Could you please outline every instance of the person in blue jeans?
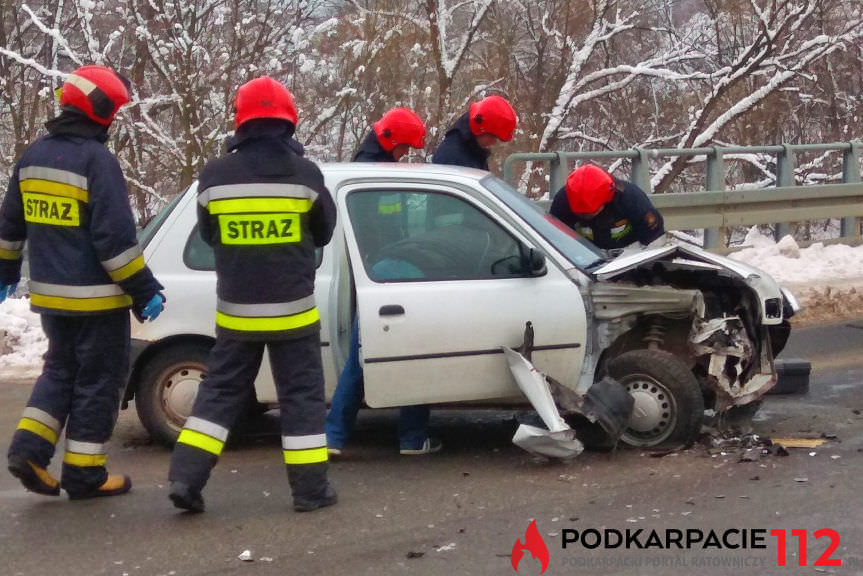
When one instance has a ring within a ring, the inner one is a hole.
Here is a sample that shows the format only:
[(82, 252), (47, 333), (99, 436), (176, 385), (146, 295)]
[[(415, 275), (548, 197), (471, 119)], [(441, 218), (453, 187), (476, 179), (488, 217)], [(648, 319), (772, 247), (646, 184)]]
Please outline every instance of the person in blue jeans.
[[(359, 358), (359, 340), (358, 317), (353, 319), (348, 359), (338, 381), (326, 422), (326, 433), (329, 454), (340, 455), (353, 429), (364, 395), (364, 380)], [(425, 128), (420, 118), (410, 110), (403, 108), (394, 108), (383, 115), (363, 141), (353, 161), (358, 162), (396, 162), (412, 148), (424, 148)], [(420, 405), (400, 408), (398, 431), (400, 455), (421, 455), (439, 451), (442, 445), (438, 439), (428, 437), (428, 426), (430, 411), (428, 406)], [(382, 245), (402, 237), (397, 233), (403, 219), (400, 195), (373, 195), (374, 206), (366, 206), (367, 217), (362, 219), (374, 220), (375, 234), (365, 238), (366, 252), (373, 253)], [(402, 279), (423, 277), (422, 271), (403, 259), (387, 258), (371, 266), (372, 279)]]

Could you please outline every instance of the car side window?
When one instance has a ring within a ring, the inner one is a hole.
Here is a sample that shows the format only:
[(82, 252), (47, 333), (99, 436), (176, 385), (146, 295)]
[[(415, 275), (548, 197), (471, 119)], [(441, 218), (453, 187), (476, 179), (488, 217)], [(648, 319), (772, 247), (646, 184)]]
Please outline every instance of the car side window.
[[(187, 267), (194, 270), (210, 271), (215, 269), (215, 254), (213, 248), (202, 239), (198, 226), (196, 223), (188, 238), (184, 249), (183, 260)], [(320, 266), (323, 256), (323, 248), (316, 248), (315, 255), (316, 260), (315, 263), (316, 268)]]
[(347, 200), (349, 218), (369, 277), (376, 282), (423, 280), (446, 280), (485, 279), (529, 275), (524, 263), (528, 249), (481, 210), (463, 199), (440, 192), (408, 192), (363, 190), (350, 193)]

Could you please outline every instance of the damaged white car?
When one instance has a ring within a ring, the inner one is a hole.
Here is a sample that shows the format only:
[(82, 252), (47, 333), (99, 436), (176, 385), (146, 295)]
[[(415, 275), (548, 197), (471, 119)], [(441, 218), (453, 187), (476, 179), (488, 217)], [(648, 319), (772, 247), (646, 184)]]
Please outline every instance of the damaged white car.
[[(367, 406), (373, 408), (420, 404), (478, 407), (512, 407), (528, 403), (510, 368), (502, 347), (519, 348), (552, 383), (556, 408), (566, 421), (584, 420), (584, 402), (599, 381), (629, 391), (628, 404), (619, 426), (603, 419), (616, 408), (586, 414), (631, 446), (659, 446), (691, 441), (698, 433), (705, 408), (720, 410), (758, 400), (776, 381), (773, 359), (785, 343), (796, 301), (763, 272), (697, 248), (671, 245), (610, 259), (500, 180), (485, 172), (447, 166), (354, 163), (322, 165), (326, 182), (338, 205), (339, 221), (333, 240), (319, 255), (315, 295), (322, 322), (323, 357), (328, 398), (345, 361), (352, 318), (358, 314)], [(158, 439), (171, 443), (188, 415), (213, 342), (215, 307), (213, 253), (197, 234), (194, 185), (157, 216), (143, 233), (144, 254), (158, 279), (166, 286), (167, 309), (157, 322), (133, 325), (133, 364), (125, 399), (133, 399), (144, 426)], [(255, 386), (259, 403), (276, 403), (275, 391), (266, 360)], [(587, 444), (601, 445), (610, 439), (597, 427), (575, 426)], [(532, 343), (525, 336), (528, 323), (533, 329)], [(592, 394), (600, 403), (608, 396)]]

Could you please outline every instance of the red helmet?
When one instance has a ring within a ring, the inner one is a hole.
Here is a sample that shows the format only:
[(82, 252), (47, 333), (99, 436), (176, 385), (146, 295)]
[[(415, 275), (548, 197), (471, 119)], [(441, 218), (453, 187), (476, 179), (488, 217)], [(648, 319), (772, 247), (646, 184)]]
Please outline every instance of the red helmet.
[(598, 211), (614, 197), (614, 179), (610, 174), (597, 166), (590, 164), (585, 164), (577, 168), (568, 176), (566, 186), (566, 194), (569, 205), (573, 213), (580, 214), (592, 214)]
[(398, 144), (407, 144), (416, 149), (424, 148), (426, 131), (423, 122), (417, 114), (408, 108), (398, 107), (386, 112), (379, 121), (374, 123), (373, 127), (379, 143), (384, 150), (390, 153)]
[(72, 107), (83, 112), (90, 119), (95, 122), (106, 126), (111, 124), (119, 108), (129, 102), (128, 81), (110, 69), (102, 66), (92, 65), (79, 68), (67, 76), (61, 89), (60, 103), (62, 107)]
[(469, 112), (469, 121), (471, 130), (474, 135), (488, 133), (492, 134), (502, 141), (507, 142), (511, 140), (516, 126), (516, 115), (514, 109), (506, 99), (500, 96), (492, 95), (470, 105)]
[(248, 121), (260, 118), (272, 118), (285, 120), (296, 125), (298, 118), (297, 111), (293, 97), (286, 87), (277, 81), (267, 76), (263, 76), (254, 79), (244, 84), (238, 89), (235, 100), (235, 130)]

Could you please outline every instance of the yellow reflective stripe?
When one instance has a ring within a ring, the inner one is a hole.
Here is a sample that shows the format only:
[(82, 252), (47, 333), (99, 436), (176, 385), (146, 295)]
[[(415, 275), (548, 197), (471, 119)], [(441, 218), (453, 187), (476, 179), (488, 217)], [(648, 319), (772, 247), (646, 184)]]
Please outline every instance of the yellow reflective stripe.
[(107, 310), (132, 306), (132, 298), (127, 295), (112, 296), (88, 298), (69, 298), (57, 296), (49, 296), (31, 293), (31, 304), (35, 306), (54, 309), (86, 312), (90, 311)]
[(271, 198), (241, 198), (218, 200), (210, 200), (208, 208), (209, 214), (264, 213), (288, 212), (301, 213), (309, 212), (313, 204), (310, 199), (269, 197)]
[(114, 282), (119, 282), (128, 278), (144, 268), (145, 264), (143, 256), (139, 256), (127, 264), (117, 269), (108, 271), (109, 275)]
[(619, 239), (623, 237), (630, 232), (631, 226), (628, 222), (627, 224), (620, 226), (615, 227), (611, 229), (611, 237), (614, 239)]
[(81, 454), (67, 451), (64, 455), (63, 463), (70, 465), (80, 467), (89, 467), (104, 466), (107, 460), (107, 455), (103, 454)]
[(389, 215), (403, 212), (402, 211), (402, 207), (401, 202), (397, 204), (389, 205), (378, 205), (378, 213), (382, 215)]
[(74, 199), (86, 203), (89, 199), (89, 195), (88, 191), (73, 185), (48, 180), (38, 179), (27, 179), (20, 181), (19, 186), (21, 192), (30, 192), (46, 194)]
[(9, 260), (19, 260), (22, 256), (22, 250), (9, 250), (0, 248), (0, 259)]
[(267, 318), (257, 318), (233, 316), (216, 311), (216, 322), (218, 326), (236, 331), (259, 332), (272, 332), (296, 329), (314, 324), (319, 321), (319, 314), (317, 308), (313, 308), (304, 312), (295, 315)]
[(21, 418), (18, 425), (18, 430), (25, 430), (37, 435), (46, 440), (52, 444), (56, 444), (58, 436), (56, 431), (44, 424), (30, 418)]
[(176, 442), (194, 447), (218, 456), (220, 455), (224, 446), (224, 442), (197, 431), (183, 428)]
[(326, 447), (315, 448), (300, 450), (283, 450), (284, 462), (289, 465), (302, 464), (310, 464), (328, 462), (328, 452)]

